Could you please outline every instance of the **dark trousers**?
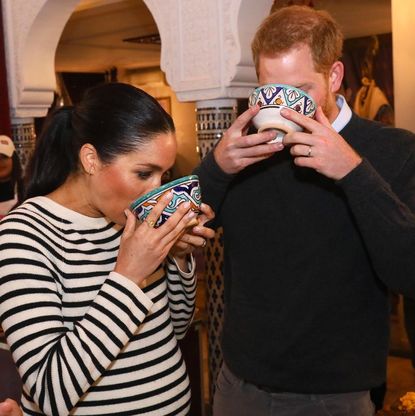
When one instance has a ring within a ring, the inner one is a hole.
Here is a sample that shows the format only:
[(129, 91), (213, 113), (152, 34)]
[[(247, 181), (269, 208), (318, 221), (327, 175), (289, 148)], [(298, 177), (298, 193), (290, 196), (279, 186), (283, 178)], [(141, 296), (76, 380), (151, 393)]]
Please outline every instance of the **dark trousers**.
[(375, 410), (377, 411), (383, 409), (383, 406), (386, 393), (387, 389), (387, 385), (386, 382), (385, 382), (380, 385), (370, 390), (370, 395), (371, 399), (375, 406)]
[(374, 408), (368, 391), (351, 393), (335, 394), (306, 394), (284, 393), (270, 393), (260, 389), (255, 386), (240, 379), (231, 372), (224, 363), (218, 376), (213, 406), (213, 416), (374, 416)]

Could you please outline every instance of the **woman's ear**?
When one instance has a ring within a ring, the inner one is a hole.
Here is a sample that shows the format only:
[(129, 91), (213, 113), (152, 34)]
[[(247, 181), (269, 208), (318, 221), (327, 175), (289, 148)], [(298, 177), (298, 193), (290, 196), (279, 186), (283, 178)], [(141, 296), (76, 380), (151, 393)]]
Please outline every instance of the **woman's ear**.
[(342, 82), (344, 74), (344, 67), (342, 62), (338, 61), (336, 61), (332, 66), (330, 70), (329, 77), (329, 86), (330, 92), (334, 93), (338, 91), (340, 89)]
[(98, 155), (96, 149), (92, 144), (86, 143), (81, 147), (79, 155), (80, 161), (84, 172), (90, 175), (94, 174), (97, 168), (99, 161)]

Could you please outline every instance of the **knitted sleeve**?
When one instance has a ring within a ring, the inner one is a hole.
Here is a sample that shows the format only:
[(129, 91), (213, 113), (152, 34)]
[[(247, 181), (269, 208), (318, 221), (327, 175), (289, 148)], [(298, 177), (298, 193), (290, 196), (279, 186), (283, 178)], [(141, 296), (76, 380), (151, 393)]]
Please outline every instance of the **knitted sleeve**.
[(186, 273), (179, 269), (174, 259), (169, 257), (167, 259), (167, 288), (171, 317), (175, 333), (177, 339), (182, 339), (185, 335), (192, 321), (195, 310), (196, 284), (197, 282), (195, 271), (195, 262), (192, 255), (189, 265), (190, 271)]
[(405, 146), (401, 152), (404, 156), (397, 158), (398, 152), (388, 154), (390, 160), (396, 159), (396, 173), (387, 181), (379, 172), (368, 159), (364, 158), (361, 164), (339, 182), (346, 194), (372, 262), (372, 266), (383, 283), (394, 291), (415, 298), (415, 281), (413, 272), (415, 265), (415, 136), (407, 132), (396, 130), (391, 130), (397, 137), (391, 137), (390, 141), (396, 140), (400, 136), (407, 139), (402, 141)]
[(198, 175), (199, 177), (202, 193), (202, 198), (203, 202), (211, 206), (216, 215), (215, 219), (208, 224), (211, 226), (216, 227), (220, 226), (220, 210), (227, 193), (228, 188), (235, 176), (236, 175), (230, 175), (223, 172), (216, 162), (212, 150), (203, 160), (199, 166), (194, 170), (194, 174)]

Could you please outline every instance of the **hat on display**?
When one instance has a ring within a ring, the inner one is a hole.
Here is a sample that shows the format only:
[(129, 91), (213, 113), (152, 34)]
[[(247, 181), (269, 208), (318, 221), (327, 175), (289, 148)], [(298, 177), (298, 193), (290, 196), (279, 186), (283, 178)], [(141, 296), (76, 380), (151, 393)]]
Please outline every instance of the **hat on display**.
[(12, 157), (13, 154), (15, 150), (15, 147), (13, 142), (9, 137), (4, 135), (0, 135), (0, 154), (2, 154), (8, 157)]

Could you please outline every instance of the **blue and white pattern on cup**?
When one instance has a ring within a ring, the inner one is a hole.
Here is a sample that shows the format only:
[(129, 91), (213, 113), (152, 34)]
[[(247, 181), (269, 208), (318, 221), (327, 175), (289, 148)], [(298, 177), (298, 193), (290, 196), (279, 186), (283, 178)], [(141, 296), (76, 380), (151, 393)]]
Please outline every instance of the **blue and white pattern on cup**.
[(199, 181), (196, 175), (192, 175), (186, 178), (183, 182), (183, 178), (173, 181), (169, 184), (164, 185), (157, 190), (153, 190), (149, 195), (140, 198), (131, 205), (131, 209), (141, 221), (145, 221), (145, 220), (162, 195), (169, 191), (173, 191), (173, 198), (165, 208), (154, 226), (157, 227), (164, 223), (176, 210), (181, 203), (188, 201), (191, 203), (191, 209), (196, 212), (199, 212), (199, 208), (201, 204), (201, 193)]
[(305, 92), (295, 87), (283, 84), (266, 84), (255, 89), (251, 94), (249, 98), (249, 106), (253, 106), (257, 104), (261, 107), (288, 107), (304, 115), (311, 117), (313, 116), (316, 110), (316, 106), (313, 99)]

